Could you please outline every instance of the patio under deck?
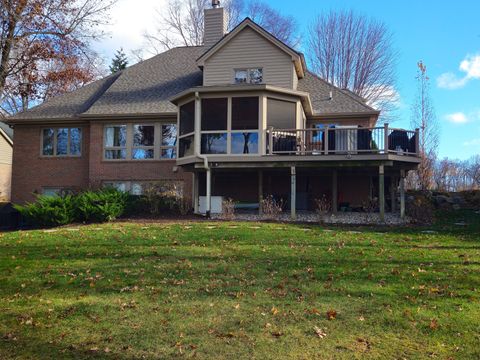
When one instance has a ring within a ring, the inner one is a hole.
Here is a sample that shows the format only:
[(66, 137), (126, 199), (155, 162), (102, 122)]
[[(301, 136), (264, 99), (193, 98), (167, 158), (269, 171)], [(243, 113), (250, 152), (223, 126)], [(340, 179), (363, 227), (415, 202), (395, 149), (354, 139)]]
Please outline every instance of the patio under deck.
[(284, 209), (290, 211), (290, 218), (295, 219), (298, 211), (315, 211), (315, 199), (327, 198), (333, 214), (342, 211), (362, 212), (366, 203), (373, 199), (378, 199), (378, 209), (380, 220), (384, 221), (386, 211), (394, 213), (398, 212), (401, 218), (405, 218), (405, 199), (404, 182), (406, 171), (414, 167), (414, 164), (397, 162), (392, 160), (369, 162), (351, 160), (347, 162), (330, 162), (328, 167), (324, 162), (304, 162), (278, 163), (273, 166), (269, 163), (253, 162), (247, 167), (235, 163), (215, 162), (209, 163), (209, 169), (205, 170), (201, 165), (191, 168), (194, 174), (194, 208), (196, 213), (200, 213), (200, 196), (206, 201), (204, 214), (210, 215), (212, 197), (230, 198), (239, 203), (239, 209), (256, 209), (260, 215), (263, 211), (260, 205), (266, 196), (272, 196), (284, 204)]

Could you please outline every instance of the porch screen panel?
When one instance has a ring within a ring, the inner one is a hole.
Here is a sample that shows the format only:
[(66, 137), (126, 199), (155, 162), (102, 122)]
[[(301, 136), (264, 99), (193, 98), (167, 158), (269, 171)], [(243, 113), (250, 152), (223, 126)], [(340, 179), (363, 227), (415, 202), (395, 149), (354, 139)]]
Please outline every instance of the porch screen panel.
[(220, 130), (227, 130), (227, 98), (212, 98), (210, 99), (202, 99), (201, 131)]
[(296, 103), (292, 102), (273, 99), (269, 98), (267, 102), (267, 125), (268, 127), (272, 126), (277, 129), (296, 129)]
[(258, 130), (259, 102), (259, 97), (233, 97), (232, 100), (232, 130)]
[(188, 103), (181, 106), (180, 107), (180, 135), (184, 135), (195, 132), (194, 131), (195, 111), (195, 105), (194, 101)]

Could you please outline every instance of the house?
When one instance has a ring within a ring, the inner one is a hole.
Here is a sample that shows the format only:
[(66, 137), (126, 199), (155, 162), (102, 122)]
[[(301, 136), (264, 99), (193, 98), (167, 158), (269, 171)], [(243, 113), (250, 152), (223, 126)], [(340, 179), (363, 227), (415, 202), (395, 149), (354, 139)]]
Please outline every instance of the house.
[(10, 201), (11, 187), (12, 164), (13, 142), (13, 132), (11, 128), (4, 123), (0, 122), (0, 202), (6, 202)]
[(404, 211), (403, 180), (406, 172), (418, 165), (418, 131), (394, 129), (387, 125), (377, 126), (378, 112), (352, 92), (332, 86), (309, 71), (302, 54), (286, 45), (248, 18), (227, 34), (225, 10), (217, 5), (205, 11), (205, 40), (203, 46), (174, 48), (70, 93), (55, 98), (9, 119), (17, 134), (14, 146), (12, 201), (21, 203), (33, 199), (33, 193), (53, 193), (66, 189), (71, 190), (110, 185), (139, 195), (150, 183), (160, 181), (174, 185), (192, 204), (194, 211), (208, 214), (218, 209), (222, 198), (232, 198), (244, 207), (260, 208), (261, 201), (267, 194), (283, 200), (294, 218), (297, 210), (313, 210), (316, 199), (324, 197), (330, 200), (333, 211), (360, 209), (370, 198), (378, 198), (380, 213), (397, 210), (397, 191), (400, 187), (401, 215)]

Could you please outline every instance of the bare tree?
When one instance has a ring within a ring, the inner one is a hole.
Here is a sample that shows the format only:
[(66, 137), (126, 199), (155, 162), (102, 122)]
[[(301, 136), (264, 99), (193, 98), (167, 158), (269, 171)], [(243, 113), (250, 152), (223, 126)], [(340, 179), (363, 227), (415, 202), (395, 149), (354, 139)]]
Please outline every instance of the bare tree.
[[(154, 33), (148, 33), (144, 34), (147, 51), (156, 54), (176, 46), (198, 46), (203, 44), (204, 30), (204, 9), (210, 6), (212, 0), (169, 0), (166, 10), (162, 9), (157, 10), (158, 21), (159, 25)], [(246, 7), (243, 0), (227, 0), (222, 3), (227, 13), (228, 27), (229, 31), (236, 26), (245, 16), (249, 16), (270, 32), (281, 40), (292, 46), (298, 45), (298, 38), (295, 37), (297, 25), (293, 17), (284, 16), (274, 9), (267, 5), (258, 1), (250, 3)], [(139, 53), (135, 51), (137, 58)]]
[(307, 54), (313, 69), (320, 77), (341, 88), (350, 90), (365, 100), (372, 106), (382, 111), (382, 121), (393, 120), (393, 112), (398, 101), (398, 95), (395, 89), (395, 65), (396, 54), (392, 46), (392, 36), (384, 23), (370, 19), (365, 16), (357, 14), (352, 11), (331, 12), (319, 15), (309, 28)]
[(467, 168), (467, 173), (472, 182), (472, 188), (476, 189), (480, 189), (480, 155), (476, 155), (471, 158), (468, 163)]
[(439, 140), (439, 127), (430, 95), (430, 80), (427, 74), (427, 66), (420, 60), (417, 64), (417, 93), (411, 111), (411, 121), (412, 127), (420, 129), (419, 148), (419, 153), (421, 161), (416, 172), (418, 176), (418, 187), (423, 190), (429, 189), (432, 185), (432, 180), (434, 167)]
[[(8, 107), (14, 109), (18, 106), (23, 109), (27, 107), (30, 100), (41, 100), (36, 91), (45, 90), (47, 95), (76, 83), (90, 81), (90, 65), (94, 56), (89, 46), (90, 41), (104, 35), (98, 26), (107, 23), (107, 13), (116, 0), (40, 0), (22, 1), (0, 0), (0, 101), (4, 109)], [(52, 91), (53, 82), (56, 90)]]
[(248, 3), (246, 15), (250, 17), (254, 21), (260, 25), (280, 40), (293, 48), (297, 47), (301, 43), (297, 33), (297, 23), (293, 16), (287, 16), (283, 15), (275, 9), (262, 2), (253, 0)]

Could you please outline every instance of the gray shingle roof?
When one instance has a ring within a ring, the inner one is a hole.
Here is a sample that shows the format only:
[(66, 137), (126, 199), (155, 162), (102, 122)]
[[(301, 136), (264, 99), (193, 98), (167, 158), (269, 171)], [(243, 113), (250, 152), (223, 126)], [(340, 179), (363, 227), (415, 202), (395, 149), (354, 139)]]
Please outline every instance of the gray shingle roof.
[(121, 75), (85, 114), (90, 115), (102, 115), (150, 114), (170, 112), (176, 112), (176, 107), (168, 100), (176, 94), (191, 87), (202, 85), (203, 78), (201, 70), (197, 66), (195, 61), (204, 51), (204, 47), (177, 47), (123, 70)]
[[(109, 116), (161, 114), (176, 112), (176, 107), (169, 100), (179, 93), (190, 88), (202, 85), (202, 73), (196, 64), (196, 59), (205, 51), (204, 47), (179, 47), (170, 50), (134, 65), (122, 71), (92, 83), (78, 90), (54, 98), (40, 105), (12, 117), (13, 120), (63, 120), (76, 119), (80, 116), (89, 116), (94, 117)], [(304, 78), (299, 80), (298, 90), (310, 93), (313, 110), (315, 115), (338, 113), (371, 113), (375, 110), (368, 106), (357, 96), (333, 86), (307, 71)], [(333, 98), (329, 99), (329, 92), (333, 91)]]
[[(367, 105), (360, 97), (347, 90), (343, 90), (330, 84), (309, 71), (305, 71), (305, 78), (299, 80), (298, 86), (298, 90), (304, 91), (310, 94), (314, 115), (341, 113), (374, 113), (376, 110)], [(330, 92), (332, 92), (332, 97), (330, 100)]]
[(96, 81), (72, 92), (58, 96), (28, 110), (17, 114), (9, 119), (19, 120), (23, 119), (34, 120), (42, 120), (46, 119), (57, 120), (63, 120), (76, 119), (78, 115), (88, 110), (91, 105), (97, 101), (109, 86), (118, 78), (119, 74), (115, 74)]

